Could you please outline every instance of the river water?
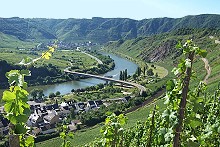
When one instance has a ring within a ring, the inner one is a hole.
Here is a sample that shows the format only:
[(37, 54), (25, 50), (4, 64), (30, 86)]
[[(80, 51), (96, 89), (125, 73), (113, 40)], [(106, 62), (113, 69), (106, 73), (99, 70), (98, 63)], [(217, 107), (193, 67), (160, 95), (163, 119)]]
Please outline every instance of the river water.
[[(47, 96), (51, 93), (54, 92), (54, 93), (58, 91), (62, 94), (66, 94), (71, 92), (72, 89), (84, 88), (88, 86), (91, 86), (96, 85), (100, 83), (105, 83), (105, 81), (93, 78), (90, 78), (86, 79), (82, 79), (78, 81), (72, 81), (61, 83), (51, 85), (35, 86), (31, 87), (30, 89), (36, 88), (40, 88), (44, 90), (44, 95)], [(128, 75), (130, 75), (134, 74), (138, 66), (134, 63), (126, 59), (120, 57), (116, 55), (108, 53), (101, 53), (104, 55), (108, 55), (113, 59), (115, 63), (115, 67), (114, 70), (110, 71), (103, 75), (108, 76), (113, 76), (113, 78), (118, 79), (119, 79), (119, 75), (120, 71), (127, 69), (128, 73)]]

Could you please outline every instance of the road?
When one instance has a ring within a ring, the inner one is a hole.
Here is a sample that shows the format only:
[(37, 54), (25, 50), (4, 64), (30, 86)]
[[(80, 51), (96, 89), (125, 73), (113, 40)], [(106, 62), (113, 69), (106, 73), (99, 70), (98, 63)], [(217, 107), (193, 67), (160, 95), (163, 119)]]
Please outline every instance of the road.
[(99, 63), (97, 64), (103, 64), (103, 62), (99, 59), (97, 57), (93, 56), (92, 55), (87, 53), (83, 51), (80, 52), (83, 53), (89, 56), (94, 59)]
[(207, 73), (203, 81), (205, 81), (203, 82), (207, 84), (207, 80), (209, 77), (211, 73), (211, 68), (207, 59), (205, 58), (201, 58), (205, 65), (205, 70), (206, 68)]
[(73, 74), (78, 75), (79, 75), (95, 78), (100, 79), (102, 80), (115, 82), (123, 84), (130, 85), (136, 87), (140, 90), (140, 95), (142, 95), (145, 91), (146, 93), (146, 88), (143, 86), (139, 84), (131, 82), (119, 80), (111, 78), (105, 77), (103, 76), (90, 74), (77, 72), (71, 71), (67, 68), (63, 70), (65, 71), (64, 72)]

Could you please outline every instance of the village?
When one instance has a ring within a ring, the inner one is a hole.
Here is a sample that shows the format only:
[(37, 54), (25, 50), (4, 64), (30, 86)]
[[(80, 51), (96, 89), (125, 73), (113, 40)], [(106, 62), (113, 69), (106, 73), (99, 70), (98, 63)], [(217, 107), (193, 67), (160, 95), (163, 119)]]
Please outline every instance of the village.
[[(94, 111), (98, 109), (103, 105), (103, 106), (107, 107), (113, 102), (120, 103), (124, 103), (128, 102), (129, 99), (133, 97), (130, 96), (126, 96), (122, 98), (109, 99), (103, 100), (90, 100), (86, 102), (76, 102), (73, 100), (66, 101), (59, 104), (58, 103), (50, 104), (45, 104), (44, 102), (28, 101), (28, 103), (30, 106), (31, 114), (26, 124), (29, 130), (30, 130), (29, 133), (35, 136), (39, 135), (50, 134), (56, 132), (57, 132), (57, 125), (60, 124), (64, 123), (68, 116), (69, 115), (73, 112), (75, 114), (85, 113), (89, 111), (94, 110)], [(9, 121), (5, 118), (2, 116), (0, 116), (0, 135), (7, 135), (9, 131), (9, 126), (8, 128)], [(69, 130), (70, 131), (74, 132), (77, 130), (77, 126), (84, 125), (79, 121), (81, 120), (72, 120), (67, 126)], [(4, 113), (4, 106), (0, 107), (0, 113)]]

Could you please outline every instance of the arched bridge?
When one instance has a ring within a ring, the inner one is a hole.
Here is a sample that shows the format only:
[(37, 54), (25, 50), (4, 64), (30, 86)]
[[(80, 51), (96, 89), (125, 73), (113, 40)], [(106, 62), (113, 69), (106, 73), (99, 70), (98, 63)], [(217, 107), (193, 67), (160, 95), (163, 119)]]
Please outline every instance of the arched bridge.
[(128, 85), (136, 87), (140, 90), (140, 95), (142, 95), (145, 91), (146, 93), (146, 88), (143, 86), (139, 84), (126, 81), (119, 80), (111, 78), (98, 75), (96, 75), (84, 73), (77, 72), (68, 70), (68, 68), (63, 70), (65, 71), (64, 72), (73, 74), (85, 76), (99, 79), (107, 81), (110, 81), (119, 83)]

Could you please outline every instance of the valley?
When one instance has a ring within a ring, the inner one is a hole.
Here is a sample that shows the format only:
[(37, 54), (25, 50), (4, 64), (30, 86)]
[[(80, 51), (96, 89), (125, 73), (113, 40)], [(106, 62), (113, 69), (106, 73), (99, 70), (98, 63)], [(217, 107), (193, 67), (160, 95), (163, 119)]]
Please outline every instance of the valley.
[[(219, 132), (219, 120), (214, 118), (219, 111), (219, 105), (217, 101), (219, 95), (220, 61), (220, 46), (219, 42), (220, 38), (219, 15), (211, 14), (202, 14), (204, 15), (187, 16), (180, 18), (159, 18), (136, 20), (125, 18), (107, 18), (95, 17), (91, 19), (75, 19), (17, 18), (0, 18), (0, 89), (1, 94), (8, 88), (2, 97), (1, 112), (17, 110), (11, 107), (23, 104), (21, 113), (30, 106), (31, 112), (24, 124), (31, 128), (29, 133), (35, 136), (36, 147), (50, 146), (59, 147), (62, 143), (62, 138), (60, 134), (66, 125), (69, 130), (63, 133), (74, 132), (75, 136), (67, 139), (75, 146), (95, 146), (101, 139), (115, 136), (112, 132), (106, 137), (103, 129), (108, 129), (116, 124), (128, 138), (124, 138), (118, 133), (121, 143), (137, 146), (145, 146), (147, 142), (157, 145), (165, 145), (172, 144), (171, 138), (177, 134), (175, 128), (178, 123), (186, 123), (182, 133), (197, 138), (190, 141), (184, 138), (184, 146), (191, 143), (203, 145), (211, 144), (214, 138), (218, 138)], [(15, 101), (11, 101), (7, 93), (13, 93), (17, 85), (22, 94), (16, 93), (14, 97), (23, 98), (24, 102), (14, 105)], [(7, 125), (2, 125), (2, 135), (0, 146), (8, 143), (6, 136), (8, 129)], [(21, 77), (14, 74), (6, 74), (7, 71), (15, 72), (15, 69), (22, 72)], [(182, 109), (186, 109), (186, 119), (180, 118)], [(143, 132), (155, 136), (153, 140), (146, 138)], [(31, 72), (31, 76), (22, 77), (27, 73), (26, 68)], [(214, 135), (210, 137), (206, 127), (210, 129)], [(31, 62), (30, 66), (25, 66), (25, 62)], [(182, 107), (184, 95), (185, 99), (185, 106)], [(32, 63), (36, 58), (43, 59)], [(140, 133), (138, 138), (135, 132)], [(220, 140), (215, 140), (214, 145)], [(110, 115), (110, 111), (116, 115)], [(1, 115), (2, 121), (5, 115)], [(28, 87), (24, 84), (28, 82)], [(27, 88), (27, 92), (22, 91)], [(26, 105), (26, 101), (31, 104)], [(54, 119), (50, 118), (52, 114)], [(189, 132), (186, 130), (194, 130)]]

